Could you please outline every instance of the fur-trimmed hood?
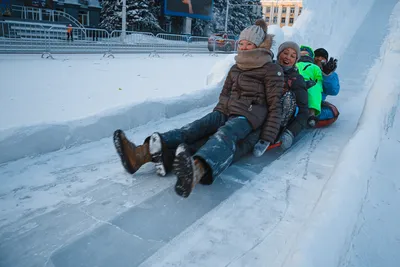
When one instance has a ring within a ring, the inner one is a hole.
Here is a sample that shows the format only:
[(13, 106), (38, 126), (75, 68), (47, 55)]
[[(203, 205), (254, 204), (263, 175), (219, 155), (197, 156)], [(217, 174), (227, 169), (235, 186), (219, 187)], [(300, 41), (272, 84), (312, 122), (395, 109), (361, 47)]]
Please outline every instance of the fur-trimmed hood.
[(273, 41), (274, 35), (270, 34), (266, 34), (266, 36), (264, 40), (260, 45), (259, 48), (264, 48), (270, 50), (271, 50), (273, 43)]

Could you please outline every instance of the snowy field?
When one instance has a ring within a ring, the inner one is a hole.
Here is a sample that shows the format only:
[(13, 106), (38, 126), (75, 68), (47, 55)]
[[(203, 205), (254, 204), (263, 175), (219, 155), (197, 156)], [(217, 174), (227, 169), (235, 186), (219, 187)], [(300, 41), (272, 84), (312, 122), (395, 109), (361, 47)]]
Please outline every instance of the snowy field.
[[(283, 154), (276, 149), (259, 158), (248, 157), (232, 166), (211, 186), (197, 186), (189, 199), (182, 199), (175, 195), (172, 186), (176, 181), (173, 175), (162, 178), (155, 175), (153, 166), (148, 164), (132, 177), (123, 171), (112, 143), (111, 132), (117, 128), (126, 129), (130, 138), (138, 143), (154, 131), (164, 131), (181, 126), (209, 112), (217, 100), (223, 78), (233, 61), (233, 55), (224, 57), (167, 55), (157, 58), (120, 55), (115, 59), (103, 59), (90, 56), (60, 56), (56, 61), (40, 60), (35, 56), (1, 56), (0, 66), (3, 79), (1, 89), (0, 152), (0, 266), (40, 266), (53, 267), (76, 266), (174, 266), (369, 267), (398, 267), (400, 260), (400, 179), (397, 158), (400, 151), (400, 81), (397, 73), (400, 68), (400, 3), (396, 0), (326, 0), (306, 0), (304, 11), (293, 29), (272, 29), (278, 39), (293, 39), (316, 48), (327, 47), (331, 55), (340, 58), (338, 71), (342, 89), (339, 95), (329, 99), (339, 107), (340, 116), (337, 122), (329, 128), (307, 131), (291, 150)], [(16, 76), (16, 69), (25, 76)], [(320, 10), (331, 10), (328, 15)]]

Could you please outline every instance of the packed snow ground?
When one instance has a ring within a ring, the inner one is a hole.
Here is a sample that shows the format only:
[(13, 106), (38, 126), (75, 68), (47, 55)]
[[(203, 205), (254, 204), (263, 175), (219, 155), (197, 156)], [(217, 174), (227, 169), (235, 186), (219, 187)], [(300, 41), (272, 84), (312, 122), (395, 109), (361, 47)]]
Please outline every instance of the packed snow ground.
[[(341, 41), (337, 50), (331, 55), (340, 57), (338, 73), (341, 79), (342, 90), (339, 96), (330, 99), (341, 111), (340, 119), (329, 128), (306, 132), (291, 150), (282, 155), (279, 151), (272, 151), (260, 159), (247, 158), (232, 166), (211, 186), (198, 186), (188, 199), (178, 199), (171, 188), (175, 181), (173, 175), (161, 178), (154, 175), (154, 168), (150, 163), (133, 176), (124, 173), (109, 136), (101, 140), (31, 158), (25, 158), (0, 165), (2, 184), (0, 191), (0, 266), (126, 266), (127, 261), (133, 266), (295, 266), (397, 266), (400, 261), (400, 232), (398, 228), (400, 195), (399, 169), (396, 158), (400, 148), (400, 113), (399, 104), (400, 82), (396, 77), (400, 64), (400, 4), (395, 1), (357, 1), (333, 0), (323, 4), (319, 1), (309, 0), (306, 4), (303, 26), (314, 30), (291, 32), (316, 47), (329, 45), (317, 37), (326, 37), (326, 30), (330, 29), (333, 36)], [(185, 105), (201, 102), (199, 96), (213, 94), (200, 92), (173, 100), (175, 116), (165, 116), (141, 126), (125, 124), (129, 137), (138, 143), (154, 131), (165, 131), (182, 125), (208, 112), (215, 100), (202, 101), (200, 109)], [(209, 92), (218, 93), (224, 76), (232, 61), (230, 56), (225, 60), (219, 61), (207, 79)], [(322, 18), (319, 12), (328, 8), (336, 15)], [(349, 13), (343, 21), (335, 19), (342, 16), (344, 6)], [(89, 131), (74, 133), (90, 135)], [(331, 39), (323, 39), (333, 46)], [(9, 142), (9, 148), (18, 146)]]

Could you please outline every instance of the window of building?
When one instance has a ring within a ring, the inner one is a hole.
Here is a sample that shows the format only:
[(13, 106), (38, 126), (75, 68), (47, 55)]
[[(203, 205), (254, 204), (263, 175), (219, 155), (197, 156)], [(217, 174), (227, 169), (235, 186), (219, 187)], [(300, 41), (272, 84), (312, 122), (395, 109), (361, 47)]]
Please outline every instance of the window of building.
[(299, 15), (300, 15), (302, 11), (302, 7), (300, 7), (299, 10)]
[(289, 21), (290, 24), (293, 24), (294, 22), (294, 18), (290, 18)]
[(273, 18), (273, 23), (276, 24), (277, 22), (277, 17), (275, 15)]
[(293, 7), (290, 8), (290, 13), (293, 14), (295, 13), (295, 8)]
[(89, 16), (89, 11), (79, 11), (78, 16), (78, 21), (82, 24), (86, 26), (89, 26), (90, 25)]
[(265, 20), (268, 24), (270, 18), (268, 16), (267, 18), (266, 16)]
[(266, 12), (269, 13), (271, 12), (271, 7), (268, 6), (266, 9)]
[(278, 7), (274, 7), (274, 13), (278, 13)]
[(282, 8), (282, 13), (286, 14), (285, 13), (287, 12), (287, 8), (285, 7)]
[(287, 18), (283, 17), (281, 19), (281, 23), (285, 23), (286, 19)]

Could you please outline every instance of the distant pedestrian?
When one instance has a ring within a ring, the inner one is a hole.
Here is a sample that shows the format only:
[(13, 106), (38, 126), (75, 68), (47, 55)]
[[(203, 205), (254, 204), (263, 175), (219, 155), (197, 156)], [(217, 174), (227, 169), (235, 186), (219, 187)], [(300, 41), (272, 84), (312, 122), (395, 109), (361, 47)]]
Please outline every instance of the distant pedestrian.
[(73, 40), (73, 29), (71, 24), (69, 24), (67, 28), (67, 39), (69, 42), (70, 38), (72, 42)]

